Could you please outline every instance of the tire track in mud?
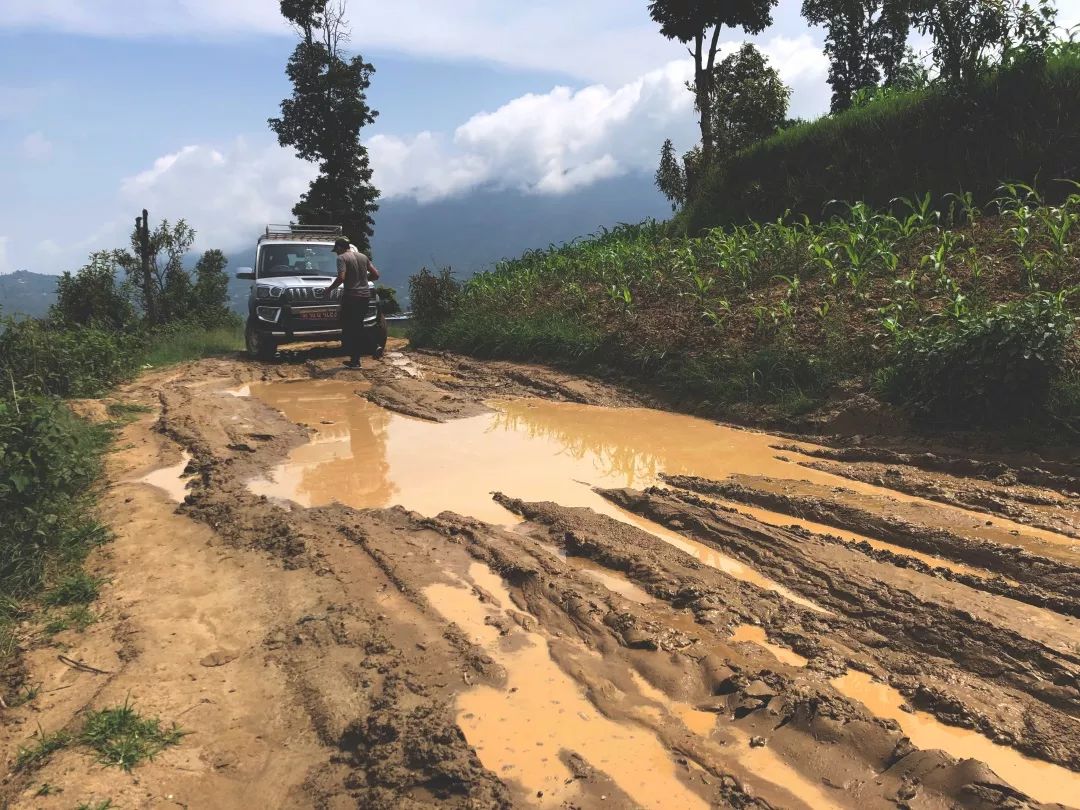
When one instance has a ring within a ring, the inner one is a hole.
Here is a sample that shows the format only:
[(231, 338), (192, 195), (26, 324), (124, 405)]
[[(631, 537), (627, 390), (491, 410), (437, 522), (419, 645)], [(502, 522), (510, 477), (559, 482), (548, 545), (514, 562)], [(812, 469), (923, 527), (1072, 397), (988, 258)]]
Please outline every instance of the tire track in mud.
[(1009, 578), (1014, 582), (968, 575), (861, 544), (855, 545), (861, 552), (880, 561), (916, 570), (1067, 615), (1080, 617), (1080, 567), (1029, 552), (1022, 548), (961, 536), (949, 530), (911, 521), (893, 514), (903, 506), (897, 503), (892, 512), (870, 511), (839, 499), (845, 495), (851, 502), (860, 500), (855, 493), (839, 492), (805, 482), (777, 481), (751, 476), (736, 476), (721, 482), (689, 476), (661, 476), (672, 487), (760, 507), (781, 514), (880, 539), (901, 547), (975, 566)]
[[(975, 729), (994, 741), (1063, 767), (1080, 770), (1077, 745), (1080, 729), (1074, 718), (1017, 689), (969, 674), (959, 675), (954, 661), (917, 651), (904, 633), (878, 633), (860, 618), (847, 618), (845, 609), (830, 617), (794, 605), (777, 595), (732, 578), (643, 531), (589, 511), (503, 498), (503, 504), (530, 520), (548, 527), (552, 540), (564, 545), (570, 553), (580, 554), (627, 575), (654, 596), (679, 608), (690, 608), (702, 624), (729, 628), (749, 624), (763, 626), (770, 640), (785, 645), (809, 661), (809, 668), (831, 678), (841, 675), (849, 665), (886, 678), (915, 705), (948, 724)], [(783, 570), (797, 571), (794, 565), (782, 562), (770, 573), (798, 590), (796, 581)], [(684, 532), (692, 519), (680, 510), (671, 527)], [(895, 618), (900, 625), (909, 615), (901, 610)], [(709, 539), (695, 530), (697, 540)]]
[[(431, 523), (464, 542), (469, 553), (506, 578), (517, 606), (528, 610), (548, 632), (575, 635), (602, 654), (591, 665), (629, 693), (625, 673), (637, 673), (653, 686), (645, 694), (659, 692), (669, 708), (673, 701), (657, 685), (677, 693), (676, 702), (697, 712), (716, 712), (710, 733), (759, 740), (780, 758), (763, 778), (772, 776), (798, 800), (817, 808), (831, 803), (878, 802), (887, 797), (898, 798), (913, 790), (948, 793), (968, 789), (965, 769), (940, 752), (914, 752), (891, 723), (878, 720), (797, 668), (779, 666), (772, 655), (755, 645), (733, 646), (723, 633), (704, 626), (686, 628), (673, 609), (662, 604), (651, 608), (613, 595), (518, 534), (504, 532), (469, 519), (443, 515)], [(720, 779), (724, 769), (741, 764), (733, 750), (719, 758), (697, 739), (667, 742)], [(626, 714), (616, 701), (604, 701), (612, 692), (585, 669), (580, 658), (564, 668), (596, 683), (590, 693), (608, 715), (616, 717)], [(823, 751), (815, 740), (826, 734), (834, 745)], [(982, 799), (992, 804), (1002, 797), (990, 788)], [(753, 785), (755, 778), (744, 771), (734, 776)], [(766, 795), (758, 775), (754, 795)], [(996, 781), (984, 772), (980, 778), (988, 785)], [(936, 770), (937, 776), (923, 784), (923, 777)], [(843, 802), (832, 791), (844, 788)], [(831, 787), (826, 797), (816, 785)], [(660, 728), (657, 732), (666, 738), (671, 730)], [(781, 806), (792, 805), (781, 796)]]
[(1080, 508), (1080, 480), (1072, 476), (1053, 474), (1037, 468), (1013, 468), (1000, 464), (961, 459), (944, 460), (932, 454), (904, 454), (869, 448), (809, 449), (781, 444), (777, 449), (797, 451), (818, 461), (800, 461), (802, 466), (844, 478), (971, 511), (1005, 518), (1023, 525), (1080, 540), (1080, 521), (1076, 518)]
[(1080, 652), (1076, 651), (1072, 629), (1062, 621), (1057, 628), (1027, 626), (1028, 635), (992, 623), (1003, 615), (984, 597), (981, 605), (972, 591), (958, 595), (930, 576), (898, 588), (906, 572), (900, 569), (884, 573), (882, 565), (849, 548), (833, 544), (804, 531), (778, 529), (721, 508), (694, 495), (654, 489), (643, 492), (610, 489), (600, 493), (623, 508), (715, 546), (762, 571), (798, 593), (835, 612), (853, 618), (884, 638), (901, 637), (921, 652), (953, 660), (956, 665), (976, 675), (1025, 691), (1039, 700), (1074, 717), (1080, 714)]
[(865, 462), (908, 466), (930, 472), (937, 472), (965, 478), (974, 478), (1006, 484), (1022, 484), (1064, 492), (1080, 493), (1080, 471), (1075, 464), (1065, 464), (1058, 462), (1042, 462), (1047, 469), (1023, 465), (1013, 466), (1000, 461), (987, 461), (964, 457), (942, 455), (929, 452), (907, 453), (876, 447), (851, 447), (835, 448), (825, 447), (810, 451), (806, 451), (793, 446), (797, 451), (821, 459), (851, 463)]

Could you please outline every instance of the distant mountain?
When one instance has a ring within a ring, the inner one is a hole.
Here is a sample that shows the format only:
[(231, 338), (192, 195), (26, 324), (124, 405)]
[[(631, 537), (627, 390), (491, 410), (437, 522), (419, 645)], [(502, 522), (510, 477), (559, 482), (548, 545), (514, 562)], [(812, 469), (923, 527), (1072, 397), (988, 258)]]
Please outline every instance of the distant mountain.
[[(648, 218), (664, 219), (671, 215), (670, 207), (656, 189), (650, 176), (639, 174), (604, 181), (564, 196), (544, 196), (513, 191), (488, 189), (427, 204), (405, 199), (383, 201), (376, 216), (376, 235), (371, 253), (387, 285), (396, 288), (402, 301), (406, 298), (409, 276), (424, 266), (433, 269), (451, 266), (460, 278), (466, 278), (504, 258), (517, 256), (528, 250), (566, 242), (624, 222), (639, 222)], [(5, 313), (44, 314), (53, 299), (56, 277), (25, 272), (0, 277), (0, 305)], [(245, 312), (249, 283), (234, 278), (236, 270), (254, 264), (254, 233), (251, 248), (229, 255), (230, 300), (234, 310)], [(19, 294), (8, 292), (9, 286)]]
[(37, 273), (21, 270), (0, 276), (0, 315), (5, 316), (18, 315), (36, 317), (44, 316), (55, 299), (57, 276)]

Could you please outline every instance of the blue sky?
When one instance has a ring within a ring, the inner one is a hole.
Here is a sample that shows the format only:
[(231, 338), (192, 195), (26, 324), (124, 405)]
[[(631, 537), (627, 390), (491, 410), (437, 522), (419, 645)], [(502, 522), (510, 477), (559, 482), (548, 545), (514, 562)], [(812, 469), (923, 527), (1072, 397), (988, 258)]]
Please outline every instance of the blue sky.
[[(262, 222), (284, 219), (314, 170), (277, 146), (265, 124), (289, 89), (283, 71), (294, 40), (273, 0), (0, 0), (0, 171), (7, 192), (0, 200), (0, 273), (23, 268), (49, 273), (77, 267), (90, 250), (122, 245), (133, 215), (145, 204), (156, 218), (186, 216), (200, 234), (200, 247), (242, 248)], [(688, 148), (696, 135), (690, 97), (683, 87), (691, 66), (683, 48), (660, 37), (642, 0), (460, 0), (452, 4), (437, 0), (349, 0), (353, 47), (377, 66), (369, 99), (381, 116), (364, 136), (370, 147), (377, 183), (387, 197), (412, 197), (422, 202), (463, 195), (480, 186), (502, 186), (540, 194), (567, 194), (604, 178), (652, 170), (665, 136)], [(756, 39), (794, 90), (791, 113), (809, 117), (824, 112), (829, 98), (819, 32), (809, 29), (799, 16), (799, 0), (781, 0), (772, 29)], [(1080, 0), (1062, 0), (1072, 18)], [(725, 39), (731, 49), (743, 38), (731, 31)]]

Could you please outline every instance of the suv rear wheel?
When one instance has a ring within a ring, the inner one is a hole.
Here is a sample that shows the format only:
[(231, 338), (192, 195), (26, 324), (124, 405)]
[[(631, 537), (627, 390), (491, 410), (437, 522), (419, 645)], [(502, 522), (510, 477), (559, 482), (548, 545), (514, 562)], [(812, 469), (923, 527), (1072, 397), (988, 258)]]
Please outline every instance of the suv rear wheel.
[(273, 358), (277, 350), (277, 341), (271, 336), (260, 332), (249, 318), (245, 330), (245, 342), (248, 355), (254, 359), (269, 360)]
[(386, 345), (388, 338), (388, 326), (384, 315), (380, 313), (374, 326), (364, 329), (363, 334), (363, 345), (364, 354), (375, 356), (381, 355)]

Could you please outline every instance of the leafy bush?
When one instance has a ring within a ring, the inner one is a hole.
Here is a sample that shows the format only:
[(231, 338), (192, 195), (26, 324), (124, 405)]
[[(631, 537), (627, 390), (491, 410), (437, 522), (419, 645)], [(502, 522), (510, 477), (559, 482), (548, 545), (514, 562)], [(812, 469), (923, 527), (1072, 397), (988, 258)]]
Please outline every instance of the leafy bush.
[(963, 189), (981, 206), (994, 197), (1000, 179), (1076, 177), (1080, 170), (1080, 44), (1063, 43), (1049, 59), (1021, 61), (985, 75), (961, 92), (942, 86), (889, 95), (867, 105), (787, 129), (738, 154), (706, 178), (697, 199), (689, 204), (679, 220), (692, 233), (717, 225), (772, 220), (789, 210), (818, 220), (832, 199), (860, 199), (875, 207), (887, 207), (892, 199), (928, 189), (938, 210), (947, 209), (946, 192)]
[(35, 319), (17, 320), (8, 319), (0, 336), (0, 368), (8, 379), (3, 382), (9, 396), (13, 386), (27, 393), (77, 398), (94, 396), (130, 376), (138, 365), (141, 347), (139, 336), (92, 326), (78, 326), (66, 329)]
[(77, 562), (87, 550), (105, 537), (104, 529), (84, 512), (89, 490), (100, 470), (100, 455), (109, 439), (107, 431), (77, 418), (64, 404), (47, 397), (21, 397), (0, 402), (0, 596), (19, 597), (31, 594), (45, 579), (47, 565)]
[(1037, 415), (1045, 409), (1053, 384), (1062, 372), (1066, 346), (1075, 329), (1075, 319), (1065, 306), (1065, 296), (1037, 293), (1015, 302), (999, 305), (984, 313), (974, 313), (952, 320), (899, 333), (895, 363), (884, 375), (885, 392), (895, 401), (936, 422), (989, 424)]
[(435, 275), (426, 268), (422, 268), (418, 273), (410, 278), (409, 283), (410, 297), (414, 318), (419, 328), (430, 328), (449, 318), (461, 289), (461, 284), (454, 277), (452, 270), (445, 268)]

